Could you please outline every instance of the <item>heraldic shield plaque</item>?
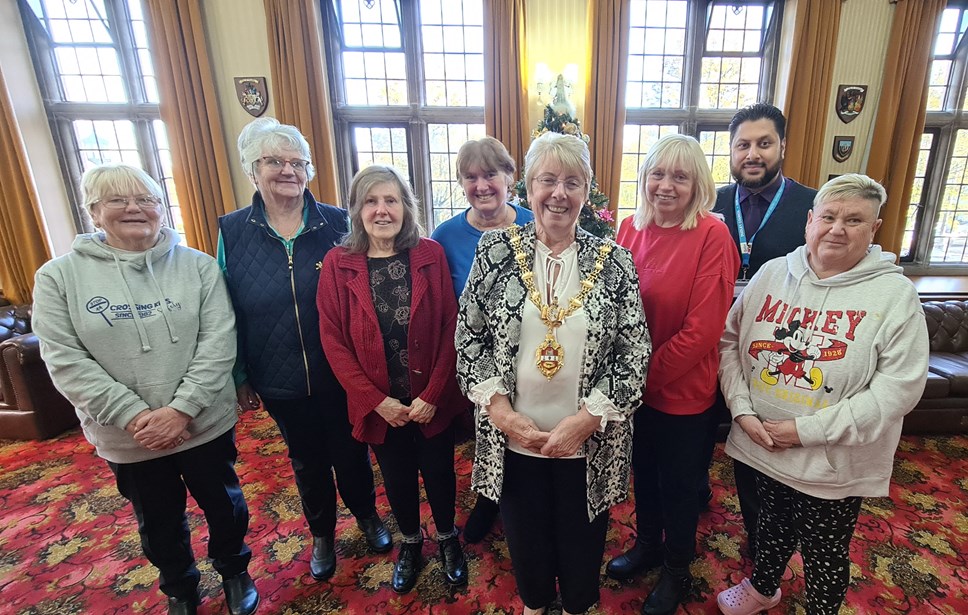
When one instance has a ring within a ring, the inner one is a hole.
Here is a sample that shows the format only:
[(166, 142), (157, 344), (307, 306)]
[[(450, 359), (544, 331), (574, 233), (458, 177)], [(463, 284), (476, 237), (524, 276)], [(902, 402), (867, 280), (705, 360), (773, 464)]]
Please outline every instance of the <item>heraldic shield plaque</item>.
[(832, 155), (833, 159), (837, 162), (844, 162), (850, 157), (854, 149), (855, 137), (853, 136), (835, 136), (834, 141)]
[(255, 117), (259, 117), (265, 112), (268, 102), (266, 79), (265, 77), (236, 77), (234, 80), (238, 100), (244, 109), (251, 115)]
[(864, 107), (868, 86), (866, 85), (840, 85), (838, 89), (836, 100), (836, 112), (841, 121), (845, 123), (849, 123), (855, 119), (860, 114)]

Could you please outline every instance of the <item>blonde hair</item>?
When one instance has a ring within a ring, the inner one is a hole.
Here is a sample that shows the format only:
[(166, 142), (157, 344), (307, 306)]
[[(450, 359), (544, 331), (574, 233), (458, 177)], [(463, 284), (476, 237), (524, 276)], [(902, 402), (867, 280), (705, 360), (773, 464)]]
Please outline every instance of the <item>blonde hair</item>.
[(814, 209), (823, 203), (834, 201), (860, 199), (867, 200), (875, 204), (874, 211), (875, 219), (879, 214), (880, 209), (887, 200), (887, 194), (883, 186), (866, 175), (854, 173), (848, 173), (830, 180), (823, 185), (816, 194), (813, 205)]
[(579, 172), (585, 184), (586, 195), (593, 175), (590, 160), (590, 154), (587, 144), (581, 139), (575, 136), (552, 132), (546, 132), (534, 140), (528, 150), (525, 157), (525, 182), (529, 191), (537, 168), (543, 164), (549, 159), (558, 163), (565, 169)]
[(424, 230), (420, 222), (419, 202), (407, 179), (394, 167), (382, 165), (372, 165), (361, 170), (354, 176), (350, 189), (349, 202), (350, 231), (344, 238), (342, 244), (350, 253), (366, 253), (369, 249), (369, 239), (362, 221), (362, 212), (364, 201), (372, 189), (378, 185), (388, 183), (396, 186), (400, 193), (404, 211), (401, 230), (394, 239), (394, 249), (398, 252), (415, 247), (419, 242), (419, 238), (424, 235)]
[(148, 194), (156, 198), (160, 202), (164, 202), (164, 193), (158, 182), (142, 169), (127, 164), (111, 163), (105, 163), (91, 168), (84, 172), (82, 179), (82, 198), (84, 206), (89, 214), (93, 205), (107, 198), (115, 196), (132, 196)]
[(646, 189), (648, 176), (656, 167), (681, 168), (693, 179), (693, 193), (691, 202), (687, 207), (680, 229), (689, 230), (696, 227), (699, 218), (708, 215), (715, 205), (716, 191), (711, 172), (704, 153), (695, 138), (686, 135), (672, 134), (660, 138), (649, 150), (639, 170), (638, 179), (641, 202), (633, 218), (633, 226), (639, 230), (643, 229), (653, 220), (655, 213), (654, 203), (649, 202)]

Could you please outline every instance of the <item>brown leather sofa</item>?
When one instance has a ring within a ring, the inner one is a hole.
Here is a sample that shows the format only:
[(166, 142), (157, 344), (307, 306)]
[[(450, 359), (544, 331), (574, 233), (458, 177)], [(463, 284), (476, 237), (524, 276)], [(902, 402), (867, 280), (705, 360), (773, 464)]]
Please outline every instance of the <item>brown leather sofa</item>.
[(8, 305), (0, 307), (0, 439), (32, 440), (49, 438), (77, 425), (79, 421), (71, 404), (54, 388), (45, 365), (40, 356), (38, 339), (30, 330), (31, 305), (14, 306)]
[(939, 434), (968, 432), (968, 301), (951, 300), (947, 301), (930, 301), (923, 304), (930, 342), (929, 375), (922, 398), (905, 420), (904, 433)]

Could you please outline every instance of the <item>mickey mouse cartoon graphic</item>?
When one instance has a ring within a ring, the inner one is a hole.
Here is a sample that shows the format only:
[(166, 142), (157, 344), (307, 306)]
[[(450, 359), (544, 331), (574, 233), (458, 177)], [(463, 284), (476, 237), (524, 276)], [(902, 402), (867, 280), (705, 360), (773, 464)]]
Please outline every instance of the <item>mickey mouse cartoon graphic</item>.
[(777, 384), (780, 375), (793, 376), (798, 379), (802, 379), (808, 384), (812, 390), (816, 390), (822, 385), (823, 373), (818, 367), (812, 367), (808, 375), (804, 367), (804, 363), (809, 360), (816, 360), (822, 355), (819, 347), (811, 342), (812, 333), (802, 328), (800, 320), (794, 320), (789, 323), (788, 330), (778, 326), (774, 333), (774, 338), (784, 346), (774, 351), (765, 354), (769, 365), (760, 372), (760, 379), (770, 385)]

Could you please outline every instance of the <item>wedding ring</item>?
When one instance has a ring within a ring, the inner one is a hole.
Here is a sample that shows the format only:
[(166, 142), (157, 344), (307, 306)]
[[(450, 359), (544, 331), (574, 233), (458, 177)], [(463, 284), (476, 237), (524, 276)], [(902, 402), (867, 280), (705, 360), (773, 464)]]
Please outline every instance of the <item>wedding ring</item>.
[(180, 445), (184, 443), (184, 439), (180, 437), (177, 440), (177, 444)]

